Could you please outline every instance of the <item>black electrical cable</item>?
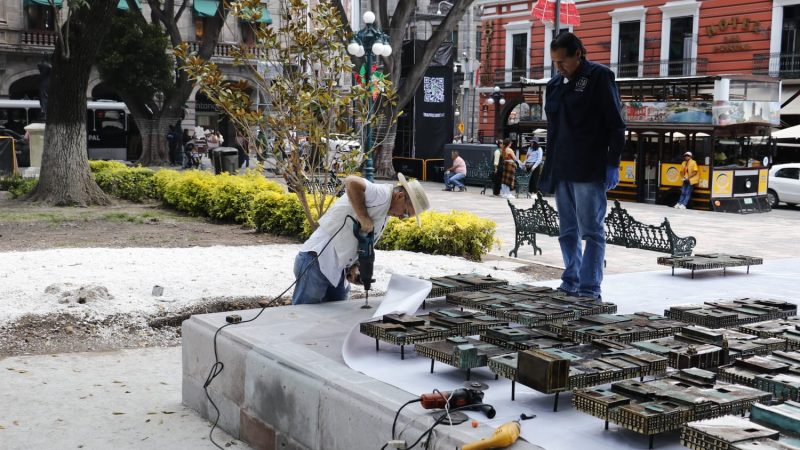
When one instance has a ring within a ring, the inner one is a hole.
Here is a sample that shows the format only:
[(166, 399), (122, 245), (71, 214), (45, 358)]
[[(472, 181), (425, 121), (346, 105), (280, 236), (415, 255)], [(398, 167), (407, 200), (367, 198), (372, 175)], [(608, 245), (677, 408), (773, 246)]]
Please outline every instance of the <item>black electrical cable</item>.
[(395, 435), (396, 425), (400, 412), (407, 406), (413, 403), (417, 402), (421, 402), (421, 398), (410, 400), (404, 404), (397, 410), (392, 426), (392, 431), (391, 435), (393, 440), (395, 439)]
[[(436, 426), (443, 422), (449, 415), (444, 414), (438, 418), (431, 427), (430, 427), (410, 446), (406, 447), (406, 450), (410, 450), (420, 443), (423, 438), (427, 435), (431, 433)], [(449, 409), (450, 412), (453, 412), (461, 410), (466, 410), (471, 409), (475, 407), (486, 406), (492, 406), (487, 404), (481, 403), (476, 404), (466, 405), (461, 407)]]
[[(221, 450), (226, 450), (213, 440), (213, 432), (217, 426), (220, 418), (220, 412), (217, 406), (209, 394), (208, 387), (211, 383), (224, 369), (224, 364), (218, 359), (217, 338), (220, 332), (225, 328), (229, 326), (242, 324), (254, 321), (263, 313), (265, 309), (272, 306), (297, 283), (298, 280), (303, 277), (313, 262), (307, 265), (296, 279), (281, 293), (268, 303), (264, 305), (258, 313), (252, 318), (235, 323), (227, 323), (218, 328), (214, 335), (213, 341), (215, 362), (212, 366), (203, 387), (207, 398), (216, 412), (216, 416), (209, 434), (209, 438), (212, 444)], [(321, 254), (328, 246), (344, 227), (349, 219), (357, 223), (357, 220), (348, 214), (342, 224), (326, 243), (314, 258), (315, 262)]]

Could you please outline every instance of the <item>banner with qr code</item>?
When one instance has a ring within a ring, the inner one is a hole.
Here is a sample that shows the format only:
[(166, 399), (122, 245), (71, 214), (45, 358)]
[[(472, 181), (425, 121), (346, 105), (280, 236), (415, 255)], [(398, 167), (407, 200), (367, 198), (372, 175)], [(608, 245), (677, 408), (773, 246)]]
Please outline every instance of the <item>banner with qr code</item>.
[(454, 125), (453, 84), (453, 71), (451, 67), (446, 66), (442, 67), (429, 67), (426, 71), (415, 95), (414, 115), (415, 123), (415, 157), (423, 159), (436, 158), (441, 158), (444, 145), (452, 141)]

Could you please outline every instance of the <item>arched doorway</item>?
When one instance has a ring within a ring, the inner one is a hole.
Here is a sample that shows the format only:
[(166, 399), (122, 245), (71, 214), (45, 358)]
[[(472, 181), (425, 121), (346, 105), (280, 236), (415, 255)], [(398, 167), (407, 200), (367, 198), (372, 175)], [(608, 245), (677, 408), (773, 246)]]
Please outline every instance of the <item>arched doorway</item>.
[(13, 99), (39, 100), (40, 76), (38, 75), (32, 75), (18, 79), (9, 86), (9, 98)]
[(92, 88), (91, 94), (91, 98), (95, 100), (104, 100), (123, 101), (117, 92), (112, 89), (104, 82), (101, 82)]

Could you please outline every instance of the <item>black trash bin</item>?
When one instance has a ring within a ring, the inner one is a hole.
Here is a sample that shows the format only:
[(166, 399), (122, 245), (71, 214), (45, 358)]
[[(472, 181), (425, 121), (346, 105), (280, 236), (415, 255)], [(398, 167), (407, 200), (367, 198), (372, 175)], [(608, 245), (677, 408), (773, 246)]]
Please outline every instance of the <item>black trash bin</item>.
[(214, 171), (217, 175), (223, 172), (227, 172), (234, 175), (238, 173), (238, 149), (231, 147), (219, 147), (212, 150), (212, 159), (214, 167)]

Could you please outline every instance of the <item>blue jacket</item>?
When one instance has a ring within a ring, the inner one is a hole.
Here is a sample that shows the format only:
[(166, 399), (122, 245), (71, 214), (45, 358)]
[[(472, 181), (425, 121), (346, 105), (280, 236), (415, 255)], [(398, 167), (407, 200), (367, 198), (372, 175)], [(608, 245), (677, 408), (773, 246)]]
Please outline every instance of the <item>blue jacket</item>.
[(561, 180), (580, 182), (605, 182), (606, 165), (618, 166), (625, 141), (625, 124), (622, 116), (621, 101), (613, 72), (608, 67), (583, 59), (580, 64), (576, 76), (568, 81), (559, 73), (546, 84), (545, 109), (548, 122), (546, 159), (539, 187), (543, 192), (553, 193), (557, 182)]

